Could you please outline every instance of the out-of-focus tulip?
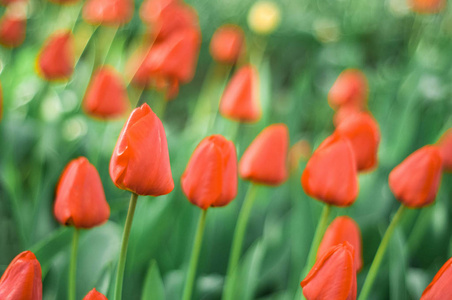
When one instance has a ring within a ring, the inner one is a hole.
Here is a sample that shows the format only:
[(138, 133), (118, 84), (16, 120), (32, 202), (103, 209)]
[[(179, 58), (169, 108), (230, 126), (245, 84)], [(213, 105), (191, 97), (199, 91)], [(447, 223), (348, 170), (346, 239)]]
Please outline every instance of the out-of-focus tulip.
[(356, 161), (352, 146), (349, 140), (341, 137), (337, 134), (333, 134), (322, 143), (310, 158), (302, 175), (301, 182), (303, 188), (306, 194), (328, 204), (345, 207), (353, 204), (358, 194), (358, 186)]
[(5, 300), (42, 300), (42, 280), (41, 267), (39, 262), (31, 251), (24, 251), (15, 257), (13, 261), (9, 265), (0, 279), (0, 299)]
[(354, 256), (354, 265), (357, 271), (361, 270), (362, 264), (362, 244), (361, 233), (358, 224), (351, 218), (347, 216), (340, 216), (335, 219), (329, 226), (326, 231), (317, 252), (317, 258), (319, 258), (326, 254), (331, 248), (344, 242), (348, 242), (353, 246), (355, 255)]
[(69, 5), (74, 4), (80, 1), (81, 0), (48, 0), (48, 1), (56, 4), (65, 5)]
[(105, 197), (104, 191), (100, 177), (95, 167), (83, 156), (73, 160), (67, 165), (62, 174), (59, 181), (56, 192), (56, 199), (54, 209), (54, 214), (59, 223), (63, 225), (69, 225), (78, 228), (90, 228), (101, 225), (108, 220), (110, 213), (110, 209)]
[(280, 10), (276, 3), (272, 1), (257, 1), (251, 8), (248, 14), (248, 24), (251, 30), (259, 34), (269, 34), (273, 32), (278, 26), (280, 22), (281, 14)]
[(98, 69), (91, 80), (90, 84), (87, 89), (83, 102), (84, 110), (90, 115), (96, 117), (105, 119), (118, 117), (123, 115), (129, 109), (129, 101), (125, 84), (124, 84), (120, 74), (112, 67), (108, 66), (103, 66)]
[(146, 103), (140, 107), (133, 110), (121, 132), (111, 158), (110, 165), (110, 175), (114, 183), (118, 188), (128, 190), (140, 195), (149, 195), (156, 196), (168, 194), (173, 190), (174, 186), (170, 165), (166, 136), (164, 128), (160, 120)]
[(58, 31), (50, 36), (43, 47), (38, 57), (38, 72), (45, 80), (67, 80), (72, 75), (75, 63), (74, 48), (74, 39), (71, 31)]
[(443, 169), (448, 172), (452, 172), (452, 129), (448, 129), (442, 136), (437, 143), (438, 146), (442, 156), (443, 165)]
[[(23, 42), (25, 38), (26, 30), (26, 9), (22, 3), (13, 3), (7, 10), (3, 16), (0, 20), (0, 44), (6, 47), (14, 48), (20, 46)], [(10, 7), (18, 7), (16, 8), (10, 9)]]
[(27, 0), (0, 0), (0, 5), (8, 6), (14, 3), (18, 3), (22, 2), (25, 3), (29, 1)]
[(343, 105), (338, 108), (333, 117), (333, 122), (336, 127), (337, 127), (344, 121), (364, 111), (360, 108), (353, 105)]
[(94, 288), (82, 299), (85, 300), (108, 300), (108, 298), (101, 293), (99, 292)]
[(287, 126), (284, 124), (274, 124), (267, 127), (257, 136), (244, 153), (239, 164), (239, 173), (242, 178), (246, 180), (249, 180), (255, 183), (275, 186), (283, 183), (288, 178), (287, 161), (289, 138), (289, 134)]
[(300, 140), (293, 145), (289, 150), (288, 158), (289, 170), (291, 174), (293, 173), (298, 169), (300, 161), (306, 161), (311, 157), (312, 153), (311, 145), (308, 141), (303, 139), (304, 140)]
[(87, 0), (84, 5), (83, 10), (83, 17), (85, 21), (91, 24), (98, 25), (106, 25), (117, 26), (122, 25), (128, 23), (131, 19), (133, 15), (134, 9), (134, 2), (131, 0)]
[(219, 110), (223, 116), (240, 122), (256, 122), (260, 119), (262, 112), (259, 97), (258, 84), (258, 71), (251, 65), (247, 65), (240, 68), (233, 76), (226, 87), (221, 99)]
[(412, 10), (417, 13), (424, 14), (434, 14), (439, 12), (445, 8), (446, 4), (446, 0), (409, 0), (410, 3), (409, 3)]
[(380, 131), (377, 123), (369, 113), (359, 113), (345, 120), (337, 127), (336, 132), (341, 136), (350, 140), (356, 159), (358, 171), (366, 171), (375, 167), (377, 163), (377, 155), (380, 138)]
[(237, 192), (237, 163), (236, 150), (233, 142), (229, 141), (220, 135), (212, 135), (202, 140), (200, 144), (196, 147), (184, 172), (181, 179), (182, 190), (190, 202), (205, 210), (212, 206), (216, 207), (228, 205), (236, 196)]
[(245, 39), (243, 30), (239, 26), (231, 24), (227, 24), (220, 27), (216, 30), (212, 37), (210, 44), (210, 52), (214, 60), (220, 63), (227, 64), (235, 64), (245, 49)]
[(347, 241), (331, 248), (321, 257), (317, 261), (306, 277), (301, 283), (303, 289), (303, 293), (307, 300), (325, 300), (329, 299), (342, 300), (352, 300), (356, 299), (357, 286), (356, 279), (356, 268), (354, 265), (354, 248)]
[(367, 105), (368, 91), (368, 85), (366, 77), (360, 70), (354, 69), (347, 69), (342, 72), (336, 80), (330, 90), (328, 95), (328, 99), (330, 106), (334, 109), (346, 105), (346, 106), (350, 105), (360, 109), (364, 109)]
[(440, 182), (442, 170), (442, 159), (439, 147), (427, 145), (419, 149), (410, 155), (401, 163), (393, 169), (389, 175), (389, 187), (397, 199), (405, 206), (413, 208), (419, 208), (430, 204), (435, 200)]
[(450, 258), (441, 268), (434, 277), (431, 283), (427, 287), (424, 291), (420, 299), (421, 300), (429, 300), (448, 299), (452, 299), (452, 258)]

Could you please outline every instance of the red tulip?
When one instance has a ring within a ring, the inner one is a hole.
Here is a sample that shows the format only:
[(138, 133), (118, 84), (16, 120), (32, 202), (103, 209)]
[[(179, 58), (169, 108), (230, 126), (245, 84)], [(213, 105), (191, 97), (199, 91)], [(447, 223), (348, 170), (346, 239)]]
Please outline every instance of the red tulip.
[(110, 165), (110, 175), (114, 183), (118, 188), (128, 190), (140, 195), (148, 195), (157, 196), (170, 193), (174, 187), (171, 171), (165, 130), (160, 120), (146, 103), (141, 106), (133, 110), (129, 118), (125, 124), (121, 132), (111, 158)]
[(451, 269), (452, 261), (451, 257), (441, 268), (437, 273), (431, 282), (424, 291), (420, 299), (421, 300), (427, 300), (448, 299), (452, 299), (452, 267)]
[(333, 134), (322, 143), (310, 158), (302, 175), (301, 182), (305, 193), (328, 204), (339, 206), (348, 206), (353, 204), (358, 194), (358, 186), (356, 161), (352, 146), (348, 139), (341, 138), (338, 134)]
[(389, 175), (389, 187), (397, 199), (405, 206), (413, 208), (419, 208), (431, 204), (435, 199), (440, 183), (442, 168), (442, 159), (439, 147), (427, 145), (419, 149), (410, 155), (400, 164), (393, 169)]
[(257, 136), (244, 153), (239, 164), (239, 174), (243, 179), (252, 181), (256, 183), (276, 186), (281, 184), (288, 178), (287, 161), (287, 155), (289, 143), (289, 134), (287, 126), (284, 124), (274, 124), (267, 127)]
[(237, 192), (237, 163), (236, 150), (233, 142), (229, 141), (220, 135), (214, 135), (204, 138), (194, 151), (184, 173), (181, 178), (181, 185), (184, 193), (191, 203), (205, 210), (212, 206), (216, 207), (228, 205), (236, 196)]
[(38, 57), (38, 69), (40, 74), (47, 80), (67, 80), (72, 74), (75, 65), (74, 48), (74, 39), (71, 31), (60, 31), (51, 35), (43, 47)]
[(9, 265), (0, 279), (0, 299), (5, 300), (42, 300), (42, 280), (41, 267), (39, 262), (31, 251), (24, 251), (15, 257), (13, 261)]
[(258, 71), (251, 65), (247, 65), (242, 67), (235, 73), (226, 87), (221, 99), (219, 108), (220, 112), (224, 117), (243, 122), (257, 122), (260, 118), (262, 113), (258, 93)]
[(410, 0), (410, 5), (412, 10), (417, 13), (424, 14), (432, 14), (437, 13), (444, 9), (446, 5), (446, 0)]
[(442, 136), (437, 143), (438, 146), (442, 156), (443, 166), (444, 170), (448, 172), (452, 172), (452, 129), (448, 129)]
[(20, 46), (23, 42), (25, 38), (26, 26), (26, 16), (19, 16), (14, 13), (10, 13), (7, 11), (1, 19), (0, 22), (0, 44), (6, 47), (11, 47), (11, 48)]
[(303, 293), (307, 300), (327, 300), (331, 299), (340, 300), (352, 300), (356, 299), (357, 286), (356, 279), (356, 268), (354, 265), (354, 248), (347, 242), (345, 242), (330, 248), (330, 250), (317, 260), (315, 264), (306, 277), (301, 283), (303, 289)]
[(368, 85), (367, 80), (364, 74), (360, 71), (356, 69), (347, 69), (341, 73), (331, 88), (328, 95), (328, 99), (329, 103), (333, 108), (337, 108), (344, 105), (351, 105), (356, 107), (363, 108), (367, 105), (368, 89)]
[(108, 220), (110, 213), (110, 209), (105, 197), (104, 191), (100, 177), (95, 167), (84, 157), (80, 157), (71, 161), (64, 170), (59, 181), (56, 192), (56, 199), (54, 209), (55, 218), (63, 225), (71, 225), (77, 228), (90, 228), (101, 225)]
[(344, 121), (354, 116), (363, 112), (363, 108), (357, 107), (353, 105), (343, 105), (338, 108), (334, 115), (333, 120), (334, 125), (337, 127)]
[(103, 66), (98, 69), (91, 80), (90, 84), (87, 89), (83, 102), (84, 110), (90, 115), (101, 118), (113, 118), (124, 115), (129, 107), (129, 102), (126, 87), (121, 76), (113, 67), (107, 66)]
[(210, 52), (214, 60), (220, 63), (227, 64), (235, 64), (245, 49), (245, 39), (243, 30), (237, 25), (228, 24), (220, 27), (216, 30), (212, 37), (210, 45)]
[(99, 292), (94, 288), (82, 299), (85, 300), (108, 300), (108, 298), (101, 293)]
[(375, 167), (377, 163), (377, 153), (380, 140), (380, 131), (377, 123), (369, 113), (359, 113), (343, 121), (336, 129), (337, 134), (345, 138), (348, 138), (351, 143), (356, 159), (358, 171), (366, 171)]
[(23, 2), (25, 3), (29, 1), (27, 0), (0, 0), (0, 5), (9, 6), (10, 4)]
[(87, 0), (84, 5), (83, 10), (83, 17), (85, 21), (91, 24), (98, 25), (108, 25), (117, 26), (122, 25), (128, 23), (131, 19), (133, 15), (134, 9), (134, 2), (131, 0)]
[(358, 272), (362, 267), (362, 244), (361, 233), (358, 224), (351, 218), (347, 216), (340, 216), (335, 219), (329, 226), (326, 231), (317, 252), (317, 259), (325, 255), (331, 248), (344, 242), (348, 242), (353, 246), (355, 255), (354, 256), (354, 266)]

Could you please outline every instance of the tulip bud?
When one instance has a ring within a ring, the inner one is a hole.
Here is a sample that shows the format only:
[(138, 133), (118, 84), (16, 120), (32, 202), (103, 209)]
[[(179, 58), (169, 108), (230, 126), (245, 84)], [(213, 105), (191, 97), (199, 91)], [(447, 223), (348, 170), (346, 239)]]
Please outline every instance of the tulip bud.
[(427, 300), (448, 299), (452, 299), (452, 291), (451, 287), (452, 283), (452, 258), (450, 258), (441, 268), (434, 277), (431, 283), (427, 287), (424, 291), (420, 299), (421, 300)]
[(442, 168), (442, 159), (440, 151), (436, 146), (427, 145), (419, 149), (410, 155), (401, 163), (393, 169), (389, 175), (389, 187), (397, 199), (405, 206), (413, 208), (419, 208), (431, 204), (435, 199), (440, 183)]
[(99, 292), (94, 288), (82, 299), (85, 300), (108, 300), (108, 298), (101, 293)]
[(90, 228), (101, 225), (108, 220), (110, 213), (110, 209), (106, 200), (101, 180), (95, 167), (83, 156), (73, 160), (67, 165), (62, 174), (57, 187), (54, 211), (55, 216), (59, 223), (63, 225), (70, 225), (79, 228)]
[(113, 67), (103, 66), (98, 69), (91, 80), (90, 84), (87, 89), (83, 102), (83, 107), (87, 114), (104, 119), (113, 118), (121, 116), (128, 110), (129, 105), (129, 101), (125, 84), (123, 82), (121, 75)]
[(335, 133), (322, 143), (310, 158), (302, 175), (301, 182), (303, 188), (306, 194), (328, 204), (339, 206), (349, 206), (353, 204), (358, 194), (358, 186), (356, 161), (352, 146), (348, 139), (342, 138)]
[(278, 26), (280, 22), (280, 10), (276, 3), (271, 1), (257, 1), (251, 8), (248, 15), (248, 24), (251, 30), (259, 34), (269, 34), (273, 32)]
[(437, 143), (438, 146), (441, 153), (443, 164), (443, 169), (447, 172), (452, 172), (452, 129), (448, 129), (442, 136)]
[(226, 87), (221, 99), (219, 110), (224, 117), (241, 122), (257, 122), (260, 118), (262, 113), (258, 93), (259, 95), (258, 86), (258, 71), (251, 65), (247, 65), (240, 68), (233, 76)]
[(5, 300), (42, 300), (42, 280), (41, 267), (39, 262), (31, 251), (24, 251), (15, 257), (13, 261), (9, 265), (0, 279), (0, 299)]
[(348, 104), (338, 107), (338, 108), (333, 117), (333, 124), (337, 127), (344, 121), (348, 119), (352, 118), (363, 111), (360, 107), (357, 107), (353, 105)]
[(347, 69), (341, 73), (331, 88), (328, 95), (328, 101), (331, 107), (335, 109), (344, 105), (349, 105), (354, 106), (360, 109), (365, 108), (367, 104), (368, 90), (368, 85), (366, 77), (360, 70), (354, 69)]
[(243, 30), (239, 26), (228, 24), (220, 27), (216, 30), (212, 37), (210, 44), (210, 52), (214, 60), (220, 63), (227, 64), (235, 64), (239, 58), (241, 54), (245, 51), (245, 39)]
[(287, 161), (287, 156), (289, 141), (289, 134), (287, 126), (282, 124), (274, 124), (267, 127), (259, 134), (245, 151), (239, 163), (239, 174), (243, 179), (251, 181), (255, 183), (276, 186), (281, 184), (288, 178)]
[(354, 249), (354, 266), (358, 272), (362, 267), (362, 244), (361, 233), (358, 224), (351, 218), (347, 216), (340, 216), (335, 219), (329, 226), (326, 231), (318, 249), (317, 255), (317, 259), (318, 259), (327, 253), (331, 248), (344, 242), (348, 242)]
[(411, 8), (414, 12), (421, 14), (434, 14), (439, 12), (445, 8), (446, 4), (446, 0), (409, 0)]
[(23, 42), (25, 38), (26, 28), (26, 5), (22, 3), (18, 2), (12, 4), (8, 8), (4, 15), (0, 20), (0, 44), (6, 47), (14, 48), (20, 46)]
[(83, 17), (85, 21), (91, 24), (96, 25), (106, 25), (117, 26), (122, 25), (128, 23), (131, 19), (133, 15), (134, 9), (134, 2), (130, 0), (87, 0), (84, 5), (83, 10)]
[(345, 138), (349, 139), (355, 155), (358, 171), (367, 171), (375, 167), (377, 163), (377, 155), (380, 138), (380, 131), (377, 123), (369, 113), (359, 113), (347, 119), (340, 123), (336, 130), (337, 134)]
[(347, 241), (336, 246), (330, 248), (328, 252), (318, 259), (306, 277), (301, 283), (303, 289), (303, 293), (307, 300), (328, 299), (343, 300), (356, 299), (357, 288), (356, 275), (356, 268), (354, 265), (354, 248)]
[(205, 210), (212, 206), (217, 207), (228, 205), (236, 197), (237, 191), (237, 163), (236, 150), (233, 142), (227, 140), (221, 135), (213, 135), (203, 139), (194, 151), (181, 178), (181, 185), (184, 193), (190, 202)]
[(38, 72), (45, 80), (67, 80), (72, 74), (75, 65), (74, 46), (74, 39), (71, 31), (60, 31), (51, 35), (43, 47), (38, 57)]
[(294, 173), (299, 167), (300, 160), (301, 161), (306, 161), (311, 157), (312, 153), (312, 151), (310, 143), (306, 140), (299, 140), (299, 141), (295, 143), (291, 148), (290, 146), (288, 157), (290, 173)]
[(146, 103), (140, 107), (133, 110), (121, 132), (111, 158), (110, 165), (110, 175), (114, 183), (118, 188), (128, 190), (140, 195), (149, 195), (156, 196), (168, 194), (173, 190), (174, 184), (171, 173), (167, 142), (164, 128), (160, 120)]

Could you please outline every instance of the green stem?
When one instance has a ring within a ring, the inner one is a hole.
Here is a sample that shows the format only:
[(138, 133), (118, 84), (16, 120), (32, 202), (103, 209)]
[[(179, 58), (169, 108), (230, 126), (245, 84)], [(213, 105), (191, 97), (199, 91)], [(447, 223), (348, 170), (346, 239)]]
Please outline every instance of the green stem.
[(367, 299), (370, 291), (371, 291), (372, 286), (377, 274), (390, 240), (396, 227), (400, 220), (404, 212), (406, 207), (403, 205), (401, 205), (394, 216), (390, 224), (385, 233), (377, 251), (371, 266), (368, 273), (362, 289), (358, 299), (361, 300)]
[(183, 296), (183, 300), (187, 300), (191, 299), (192, 292), (197, 268), (200, 251), (202, 243), (203, 235), (204, 231), (207, 212), (207, 208), (206, 210), (202, 210), (199, 220), (196, 233), (195, 240), (193, 245), (191, 257), (186, 281)]
[(238, 218), (237, 223), (234, 234), (227, 272), (226, 275), (226, 280), (223, 293), (223, 300), (229, 299), (233, 299), (233, 295), (235, 283), (235, 279), (237, 272), (237, 266), (239, 261), (247, 225), (252, 207), (257, 194), (257, 185), (251, 183), (248, 190), (245, 198)]
[(131, 197), (127, 216), (123, 234), (121, 249), (118, 265), (116, 280), (115, 295), (115, 300), (120, 300), (122, 297), (122, 289), (123, 281), (127, 251), (129, 238), (133, 219), (138, 197), (138, 194), (132, 193)]
[(76, 276), (77, 256), (77, 252), (79, 236), (79, 230), (78, 228), (74, 228), (74, 230), (72, 242), (72, 249), (70, 262), (69, 273), (68, 299), (71, 300), (75, 300), (76, 298)]

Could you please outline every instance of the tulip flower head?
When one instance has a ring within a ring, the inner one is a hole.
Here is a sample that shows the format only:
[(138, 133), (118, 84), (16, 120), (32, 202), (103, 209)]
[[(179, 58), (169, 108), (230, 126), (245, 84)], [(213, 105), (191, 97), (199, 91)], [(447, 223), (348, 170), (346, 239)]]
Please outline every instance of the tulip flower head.
[(286, 180), (288, 176), (287, 161), (289, 141), (289, 134), (287, 126), (282, 124), (274, 124), (267, 127), (260, 133), (245, 151), (239, 163), (239, 173), (242, 178), (256, 183), (270, 185), (274, 186), (282, 184)]
[(58, 31), (50, 36), (41, 51), (38, 57), (38, 72), (45, 80), (67, 80), (72, 74), (75, 65), (74, 46), (74, 39), (71, 31)]
[(181, 178), (181, 185), (184, 193), (190, 202), (204, 210), (212, 206), (219, 207), (227, 205), (236, 197), (237, 191), (237, 163), (236, 150), (233, 142), (229, 141), (221, 135), (213, 135), (203, 139), (194, 151)]
[(262, 113), (259, 99), (258, 82), (258, 71), (251, 65), (247, 65), (240, 68), (233, 76), (226, 87), (221, 99), (219, 110), (224, 117), (241, 122), (257, 122), (260, 118)]
[(425, 300), (448, 299), (452, 299), (452, 288), (451, 290), (452, 282), (452, 258), (450, 258), (441, 268), (434, 277), (431, 283), (427, 287), (424, 291), (420, 299), (421, 300)]
[(356, 268), (354, 265), (354, 248), (347, 242), (345, 242), (330, 248), (323, 256), (318, 259), (306, 277), (301, 283), (303, 289), (303, 293), (307, 300), (329, 299), (342, 300), (356, 299), (357, 286), (356, 279)]
[(231, 24), (227, 24), (220, 27), (216, 30), (212, 37), (210, 44), (210, 52), (214, 60), (219, 63), (226, 64), (235, 64), (244, 51), (245, 49), (245, 39), (243, 30), (239, 26)]
[(306, 194), (328, 204), (344, 207), (353, 204), (358, 194), (358, 186), (356, 160), (352, 146), (349, 140), (341, 137), (337, 134), (333, 134), (324, 141), (313, 154), (309, 160), (303, 173), (301, 179), (302, 186)]
[(412, 10), (417, 13), (422, 14), (434, 14), (439, 12), (445, 8), (446, 4), (446, 0), (409, 0), (409, 4)]
[(397, 199), (405, 206), (413, 208), (418, 208), (426, 206), (430, 204), (435, 200), (438, 190), (440, 182), (442, 170), (442, 158), (441, 153), (438, 147), (428, 145), (419, 149), (410, 155), (401, 163), (393, 169), (389, 175), (389, 187)]
[(24, 251), (15, 257), (13, 261), (9, 265), (0, 279), (0, 299), (5, 300), (42, 300), (42, 278), (41, 267), (39, 262), (31, 251)]
[(351, 218), (347, 216), (340, 216), (335, 219), (329, 226), (326, 231), (317, 252), (317, 258), (320, 258), (328, 252), (330, 248), (340, 244), (344, 242), (348, 242), (354, 249), (354, 266), (358, 272), (362, 267), (362, 244), (361, 233), (358, 224)]
[(333, 123), (335, 127), (337, 127), (344, 121), (355, 116), (355, 115), (359, 114), (364, 111), (359, 107), (357, 107), (353, 105), (345, 105), (338, 107), (333, 117)]
[(54, 209), (55, 218), (63, 225), (69, 225), (78, 228), (90, 228), (101, 225), (108, 220), (110, 213), (110, 209), (105, 197), (105, 195), (100, 177), (95, 167), (84, 157), (80, 157), (71, 161), (64, 170), (59, 181), (56, 192), (56, 199)]
[(108, 300), (108, 298), (101, 293), (99, 292), (94, 288), (82, 299), (85, 300)]
[(15, 2), (8, 7), (4, 15), (0, 20), (0, 44), (5, 47), (12, 48), (17, 47), (21, 45), (25, 39), (26, 27), (26, 4), (21, 2)]
[(366, 77), (360, 70), (354, 69), (347, 69), (341, 73), (331, 88), (328, 95), (328, 101), (331, 107), (335, 109), (342, 106), (346, 105), (346, 106), (350, 105), (360, 109), (364, 109), (367, 105), (368, 89), (368, 85)]
[(20, 2), (25, 3), (29, 1), (27, 0), (0, 0), (0, 5), (6, 6), (10, 6), (11, 4), (18, 3), (22, 3)]
[(129, 108), (129, 101), (125, 84), (124, 84), (120, 74), (112, 67), (104, 66), (99, 68), (93, 76), (85, 94), (83, 102), (83, 105), (85, 112), (92, 116), (104, 119), (119, 117), (123, 115)]
[(122, 25), (128, 23), (131, 19), (133, 15), (134, 9), (134, 2), (131, 0), (87, 0), (84, 5), (83, 10), (83, 17), (85, 21), (91, 24), (98, 25), (104, 25), (117, 26)]
[(281, 13), (279, 8), (274, 1), (257, 1), (251, 8), (248, 15), (248, 24), (251, 30), (259, 34), (265, 35), (273, 32), (278, 26), (280, 22), (281, 17)]
[(156, 196), (168, 194), (173, 190), (174, 186), (170, 165), (166, 135), (162, 122), (146, 103), (140, 107), (133, 110), (121, 132), (111, 158), (110, 165), (110, 175), (114, 183), (118, 188), (128, 190), (140, 195), (149, 195)]
[(442, 157), (443, 165), (443, 169), (447, 172), (452, 172), (452, 129), (448, 129), (442, 136), (437, 143), (438, 146)]

